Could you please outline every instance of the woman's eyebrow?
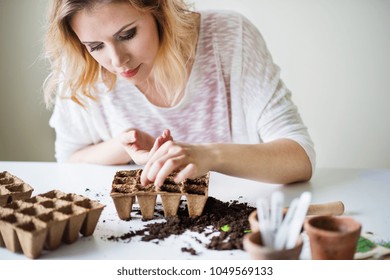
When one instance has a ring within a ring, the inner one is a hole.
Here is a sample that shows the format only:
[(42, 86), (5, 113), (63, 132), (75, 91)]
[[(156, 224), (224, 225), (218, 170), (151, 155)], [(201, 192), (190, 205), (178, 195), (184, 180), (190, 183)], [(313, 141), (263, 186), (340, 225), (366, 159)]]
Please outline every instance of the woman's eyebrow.
[(130, 23), (125, 25), (116, 32), (113, 36), (113, 37), (117, 37), (123, 30), (137, 22), (137, 20), (134, 20), (134, 21)]
[[(123, 30), (132, 25), (135, 23), (136, 23), (137, 20), (134, 21), (130, 23), (125, 25), (118, 30), (113, 36), (114, 37), (118, 37), (118, 36)], [(82, 41), (83, 44), (93, 44), (100, 43), (99, 41)]]

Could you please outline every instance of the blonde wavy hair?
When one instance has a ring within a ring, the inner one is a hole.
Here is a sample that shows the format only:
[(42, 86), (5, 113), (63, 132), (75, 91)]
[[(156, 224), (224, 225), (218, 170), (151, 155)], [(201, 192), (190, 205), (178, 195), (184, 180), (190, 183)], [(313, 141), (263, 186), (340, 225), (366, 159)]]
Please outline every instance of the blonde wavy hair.
[[(95, 4), (117, 2), (129, 2), (133, 7), (142, 12), (151, 12), (157, 22), (160, 45), (153, 69), (152, 74), (158, 90), (163, 93), (168, 104), (173, 104), (179, 95), (184, 91), (189, 74), (187, 65), (195, 58), (197, 35), (198, 35), (196, 14), (190, 11), (188, 5), (182, 0), (52, 0), (49, 12), (49, 21), (44, 43), (45, 49), (45, 57), (50, 61), (51, 71), (44, 84), (44, 100), (48, 106), (52, 105), (55, 95), (65, 96), (66, 92), (68, 97), (79, 105), (84, 106), (85, 97), (96, 100), (95, 92), (97, 82), (101, 79), (106, 86), (108, 91), (112, 90), (116, 82), (116, 75), (111, 73), (99, 65), (80, 41), (71, 27), (70, 22), (75, 13), (84, 9), (91, 9)], [(61, 90), (57, 89), (61, 83)]]

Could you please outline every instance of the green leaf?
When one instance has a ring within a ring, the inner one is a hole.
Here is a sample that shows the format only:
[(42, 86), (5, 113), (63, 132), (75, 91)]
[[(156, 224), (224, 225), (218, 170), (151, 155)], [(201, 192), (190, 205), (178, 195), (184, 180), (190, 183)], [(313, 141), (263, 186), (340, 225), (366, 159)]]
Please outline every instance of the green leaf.
[(220, 229), (225, 232), (227, 232), (231, 229), (229, 225), (227, 224), (223, 226), (220, 228)]
[(249, 229), (247, 229), (243, 231), (245, 232), (243, 233), (249, 233), (253, 232)]
[(359, 237), (358, 243), (356, 248), (356, 252), (364, 253), (369, 251), (376, 246), (376, 244), (368, 239), (363, 237)]

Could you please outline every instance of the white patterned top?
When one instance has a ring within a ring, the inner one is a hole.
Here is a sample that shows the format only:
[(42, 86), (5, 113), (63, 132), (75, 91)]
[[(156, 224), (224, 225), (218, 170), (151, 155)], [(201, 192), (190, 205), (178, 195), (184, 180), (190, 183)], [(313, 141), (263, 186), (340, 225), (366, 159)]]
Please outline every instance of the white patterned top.
[(126, 130), (136, 128), (156, 137), (162, 133), (164, 129), (170, 129), (173, 137), (176, 141), (191, 143), (215, 143), (219, 142), (230, 143), (259, 143), (271, 141), (280, 138), (288, 138), (296, 141), (303, 147), (311, 161), (314, 171), (315, 163), (315, 152), (313, 143), (295, 105), (292, 102), (290, 93), (281, 80), (279, 67), (275, 65), (263, 39), (256, 27), (240, 14), (230, 11), (202, 11), (200, 31), (196, 56), (187, 86), (183, 98), (175, 107), (163, 108), (152, 105), (139, 90), (124, 79), (118, 77), (117, 84), (111, 92), (107, 92), (103, 84), (97, 85), (99, 101), (86, 100), (87, 110), (69, 100), (57, 100), (50, 123), (56, 132), (55, 148), (57, 161), (64, 161), (74, 152), (86, 146), (108, 140)]

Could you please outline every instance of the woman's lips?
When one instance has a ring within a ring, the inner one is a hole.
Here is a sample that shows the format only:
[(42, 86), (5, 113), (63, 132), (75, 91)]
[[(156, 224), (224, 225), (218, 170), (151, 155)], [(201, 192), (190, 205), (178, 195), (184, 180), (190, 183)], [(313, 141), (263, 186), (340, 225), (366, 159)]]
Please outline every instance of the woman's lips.
[(130, 69), (125, 71), (121, 73), (122, 76), (126, 78), (130, 78), (135, 76), (137, 74), (140, 67), (140, 64), (138, 67), (134, 69)]

